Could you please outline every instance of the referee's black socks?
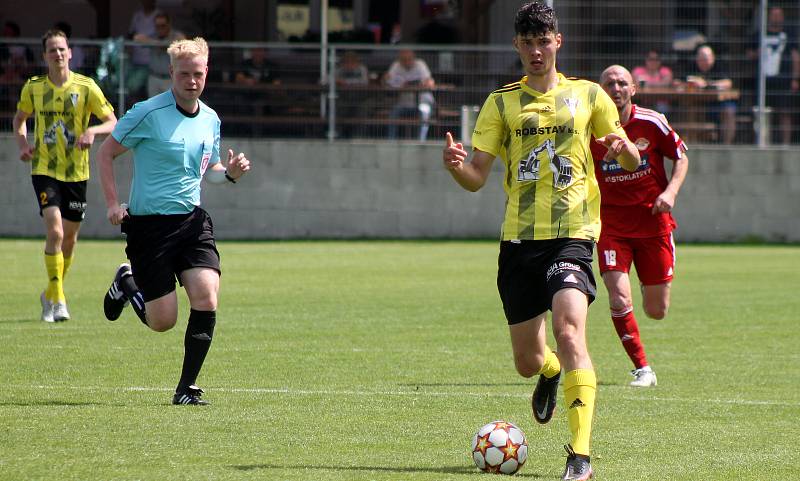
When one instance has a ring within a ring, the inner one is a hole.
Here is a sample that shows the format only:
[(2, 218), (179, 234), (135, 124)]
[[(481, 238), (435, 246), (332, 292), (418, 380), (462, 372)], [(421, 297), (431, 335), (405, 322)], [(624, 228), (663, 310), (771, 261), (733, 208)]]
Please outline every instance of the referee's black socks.
[(196, 381), (210, 347), (216, 322), (216, 311), (200, 311), (192, 309), (189, 318), (184, 342), (185, 352), (181, 377), (177, 389), (177, 393), (185, 390)]

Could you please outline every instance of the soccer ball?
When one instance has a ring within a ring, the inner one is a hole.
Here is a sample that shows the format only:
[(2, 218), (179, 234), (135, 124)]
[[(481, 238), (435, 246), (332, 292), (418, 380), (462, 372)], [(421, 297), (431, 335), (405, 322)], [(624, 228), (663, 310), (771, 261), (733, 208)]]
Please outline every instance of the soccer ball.
[(478, 468), (486, 472), (506, 474), (510, 475), (516, 473), (524, 464), (527, 458), (528, 450), (527, 442), (523, 431), (514, 424), (504, 421), (494, 421), (481, 427), (474, 436), (472, 440), (472, 458)]

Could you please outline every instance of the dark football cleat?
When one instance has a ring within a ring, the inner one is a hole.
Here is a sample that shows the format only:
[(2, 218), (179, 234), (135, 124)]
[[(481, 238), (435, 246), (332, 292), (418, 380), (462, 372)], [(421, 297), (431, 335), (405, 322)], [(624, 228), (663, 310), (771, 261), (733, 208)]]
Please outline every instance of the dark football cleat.
[(204, 391), (196, 385), (191, 385), (185, 390), (180, 392), (176, 392), (173, 398), (172, 405), (207, 405), (211, 404), (207, 401), (200, 399)]
[(548, 423), (552, 417), (557, 404), (557, 391), (561, 373), (560, 372), (551, 378), (540, 375), (532, 396), (532, 404), (533, 416), (536, 421), (541, 424)]
[(576, 454), (570, 445), (565, 445), (564, 447), (568, 454), (564, 473), (562, 477), (562, 481), (587, 481), (593, 477), (593, 473), (590, 462), (589, 456)]
[(120, 282), (123, 277), (133, 274), (129, 264), (123, 263), (118, 268), (114, 278), (104, 298), (104, 311), (106, 318), (110, 321), (114, 321), (119, 318), (123, 310), (129, 302), (122, 289)]

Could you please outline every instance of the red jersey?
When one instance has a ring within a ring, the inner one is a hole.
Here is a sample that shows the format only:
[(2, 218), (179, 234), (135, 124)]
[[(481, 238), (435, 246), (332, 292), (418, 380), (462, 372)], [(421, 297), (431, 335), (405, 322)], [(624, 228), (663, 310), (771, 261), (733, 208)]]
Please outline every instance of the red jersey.
[(638, 168), (632, 172), (624, 170), (616, 161), (606, 162), (602, 160), (608, 149), (592, 140), (591, 151), (594, 158), (595, 170), (601, 193), (601, 210), (602, 234), (639, 238), (659, 236), (671, 232), (677, 225), (670, 213), (651, 214), (655, 200), (667, 187), (669, 180), (665, 171), (664, 158), (678, 160), (687, 149), (686, 145), (672, 129), (664, 115), (652, 110), (640, 107), (633, 104), (630, 119), (623, 127), (629, 139), (634, 142), (640, 152), (641, 162)]

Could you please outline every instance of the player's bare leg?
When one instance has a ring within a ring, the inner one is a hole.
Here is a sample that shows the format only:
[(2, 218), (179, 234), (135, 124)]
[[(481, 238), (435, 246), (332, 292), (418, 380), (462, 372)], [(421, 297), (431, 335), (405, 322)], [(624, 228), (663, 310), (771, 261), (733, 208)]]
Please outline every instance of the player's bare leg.
[(217, 307), (217, 297), (219, 289), (220, 278), (219, 274), (216, 270), (207, 268), (194, 268), (181, 272), (181, 278), (182, 282), (188, 295), (191, 308), (197, 310), (214, 311)]
[(49, 254), (54, 254), (62, 251), (62, 245), (64, 238), (63, 220), (58, 206), (45, 207), (42, 211), (42, 216), (46, 231), (45, 248), (45, 252)]
[(159, 332), (164, 332), (169, 330), (175, 326), (177, 322), (178, 310), (178, 304), (176, 291), (173, 291), (163, 296), (145, 303), (145, 309), (147, 321), (146, 324), (153, 330)]
[(514, 361), (517, 372), (524, 377), (529, 378), (539, 373), (545, 361), (546, 345), (546, 325), (547, 315), (544, 313), (527, 321), (509, 326)]
[(584, 292), (573, 288), (563, 288), (554, 295), (552, 303), (553, 321), (553, 329), (558, 349), (558, 355), (564, 370), (564, 394), (567, 410), (567, 419), (571, 434), (571, 441), (567, 449), (569, 454), (564, 478), (573, 479), (571, 472), (584, 473), (574, 479), (588, 479), (592, 472), (590, 461), (590, 441), (596, 393), (596, 378), (586, 341), (586, 321), (588, 313), (588, 298)]
[(577, 289), (567, 288), (558, 291), (553, 298), (552, 317), (553, 330), (558, 350), (558, 356), (565, 371), (570, 371), (578, 369), (593, 369), (586, 343), (586, 321), (588, 313), (588, 300), (585, 293)]
[(665, 318), (668, 312), (670, 304), (671, 283), (666, 283), (655, 285), (642, 285), (643, 303), (644, 310), (648, 317), (658, 320)]
[(65, 265), (64, 276), (65, 276), (68, 269), (66, 264), (66, 260), (73, 258), (81, 226), (81, 222), (75, 222), (66, 219), (62, 220), (63, 236), (61, 250), (65, 259)]
[(528, 378), (538, 374), (539, 377), (531, 399), (533, 416), (536, 421), (543, 424), (549, 422), (557, 404), (557, 391), (560, 378), (561, 367), (558, 358), (546, 344), (546, 325), (547, 315), (544, 313), (526, 321), (510, 326), (510, 331), (515, 364), (518, 373), (524, 377)]

